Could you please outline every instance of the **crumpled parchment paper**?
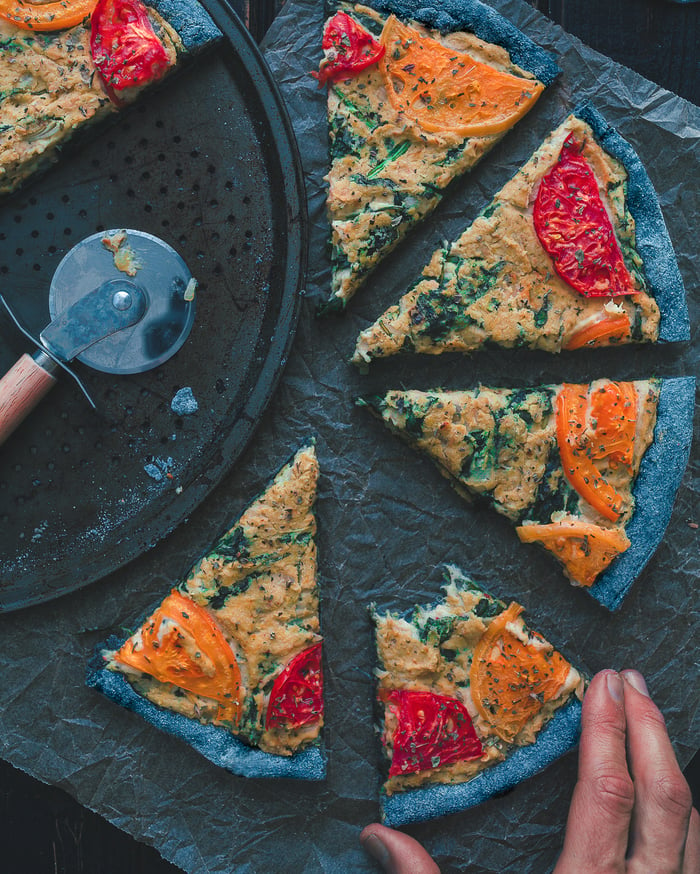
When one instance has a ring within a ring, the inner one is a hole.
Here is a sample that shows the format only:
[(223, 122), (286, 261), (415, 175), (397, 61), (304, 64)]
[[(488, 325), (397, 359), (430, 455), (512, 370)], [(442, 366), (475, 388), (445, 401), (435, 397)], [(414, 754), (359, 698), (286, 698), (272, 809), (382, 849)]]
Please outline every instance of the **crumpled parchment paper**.
[[(494, 6), (557, 57), (564, 73), (536, 106), (470, 176), (454, 184), (435, 215), (379, 269), (342, 318), (317, 320), (315, 305), (328, 294), (323, 175), (326, 171), (325, 94), (306, 73), (318, 65), (323, 14), (321, 0), (289, 0), (266, 39), (266, 56), (282, 88), (300, 145), (310, 208), (311, 242), (308, 290), (293, 350), (281, 383), (253, 441), (231, 474), (179, 530), (136, 562), (82, 591), (45, 605), (1, 616), (0, 754), (41, 780), (57, 785), (191, 874), (375, 871), (356, 840), (362, 826), (377, 819), (380, 751), (373, 721), (373, 641), (366, 603), (399, 610), (440, 597), (442, 562), (457, 563), (494, 594), (524, 603), (528, 620), (589, 675), (606, 666), (640, 668), (663, 712), (682, 765), (698, 748), (697, 597), (700, 470), (697, 438), (665, 539), (618, 612), (612, 614), (566, 583), (555, 562), (535, 549), (522, 547), (507, 521), (464, 503), (426, 460), (413, 453), (352, 403), (356, 394), (392, 387), (470, 386), (480, 382), (523, 384), (612, 376), (630, 378), (695, 374), (698, 362), (697, 186), (688, 183), (700, 157), (700, 110), (581, 45), (520, 0), (492, 0)], [(356, 335), (412, 281), (442, 238), (453, 239), (567, 112), (584, 99), (589, 99), (634, 146), (656, 186), (688, 291), (693, 340), (686, 345), (561, 355), (493, 352), (435, 361), (405, 358), (359, 376), (348, 363)], [(95, 643), (125, 626), (152, 604), (233, 519), (302, 441), (315, 434), (321, 467), (318, 513), (323, 632), (325, 636), (328, 781), (319, 785), (239, 779), (217, 768), (179, 741), (162, 734), (83, 685), (85, 666)], [(577, 767), (573, 752), (509, 793), (468, 812), (406, 829), (425, 844), (444, 872), (541, 872), (554, 865)]]

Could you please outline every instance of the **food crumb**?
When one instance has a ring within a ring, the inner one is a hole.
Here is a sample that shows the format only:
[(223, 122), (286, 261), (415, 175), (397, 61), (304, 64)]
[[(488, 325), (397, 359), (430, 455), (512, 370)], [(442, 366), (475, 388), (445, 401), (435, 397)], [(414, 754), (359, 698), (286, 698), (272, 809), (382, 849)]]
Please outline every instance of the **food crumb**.
[(130, 276), (135, 276), (139, 269), (143, 266), (127, 241), (127, 233), (124, 229), (110, 234), (106, 234), (101, 241), (104, 247), (113, 253), (115, 267)]
[(189, 280), (184, 292), (184, 300), (189, 302), (194, 300), (196, 291), (198, 284), (197, 280), (193, 276)]
[(692, 521), (688, 521), (687, 523), (689, 528), (693, 529), (694, 530), (698, 529), (699, 525), (697, 522)]
[(187, 386), (176, 392), (171, 401), (171, 410), (178, 415), (191, 415), (198, 411), (199, 406), (191, 388)]
[(144, 465), (144, 470), (151, 478), (157, 482), (161, 482), (166, 477), (172, 480), (173, 476), (171, 470), (173, 463), (172, 456), (165, 459), (158, 457), (153, 457), (148, 463)]

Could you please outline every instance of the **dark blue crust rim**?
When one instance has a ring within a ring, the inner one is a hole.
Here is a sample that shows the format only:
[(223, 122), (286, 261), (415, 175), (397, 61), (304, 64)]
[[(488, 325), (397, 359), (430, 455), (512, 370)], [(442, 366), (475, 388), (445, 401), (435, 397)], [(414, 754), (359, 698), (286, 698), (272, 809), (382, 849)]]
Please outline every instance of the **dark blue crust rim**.
[(669, 342), (686, 341), (690, 339), (690, 328), (684, 284), (654, 187), (642, 163), (632, 147), (606, 120), (590, 103), (584, 103), (575, 108), (573, 114), (590, 125), (597, 140), (604, 149), (623, 164), (629, 175), (627, 194), (628, 207), (636, 223), (637, 248), (644, 262), (644, 271), (661, 312), (659, 340)]
[(604, 606), (611, 610), (617, 609), (635, 580), (658, 547), (669, 523), (676, 495), (689, 459), (693, 433), (693, 419), (695, 403), (695, 377), (690, 377), (663, 379), (658, 404), (654, 440), (642, 460), (633, 492), (637, 508), (626, 530), (632, 545), (616, 559), (589, 590), (590, 594)]
[(444, 33), (460, 30), (468, 30), (484, 41), (499, 45), (508, 51), (513, 62), (534, 75), (546, 86), (550, 86), (561, 72), (553, 56), (535, 43), (520, 30), (494, 10), (477, 0), (443, 0), (431, 3), (418, 0), (363, 0), (364, 4), (384, 13), (392, 13), (404, 19), (413, 19)]
[(149, 4), (160, 13), (179, 35), (186, 51), (193, 52), (200, 50), (224, 37), (202, 5), (194, 0), (148, 0)]
[(449, 815), (466, 810), (510, 789), (539, 772), (575, 746), (578, 742), (580, 732), (581, 704), (576, 698), (559, 710), (539, 734), (534, 744), (516, 749), (502, 762), (482, 772), (469, 782), (457, 784), (441, 784), (380, 797), (380, 807), (382, 820), (386, 825), (396, 827)]
[(251, 778), (289, 778), (316, 781), (324, 780), (326, 776), (325, 756), (321, 746), (312, 746), (290, 757), (278, 756), (247, 746), (221, 727), (202, 724), (183, 715), (164, 710), (136, 693), (124, 676), (105, 668), (101, 653), (103, 649), (115, 649), (123, 642), (112, 636), (108, 641), (98, 647), (88, 666), (86, 678), (87, 685), (99, 691), (114, 702), (137, 714), (160, 730), (181, 739), (214, 764), (236, 775)]

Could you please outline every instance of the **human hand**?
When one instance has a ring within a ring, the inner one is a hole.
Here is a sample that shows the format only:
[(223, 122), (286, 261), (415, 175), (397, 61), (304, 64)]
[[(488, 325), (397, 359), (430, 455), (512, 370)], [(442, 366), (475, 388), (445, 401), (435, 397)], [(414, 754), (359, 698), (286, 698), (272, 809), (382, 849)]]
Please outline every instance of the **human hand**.
[(700, 818), (693, 808), (690, 790), (677, 762), (660, 712), (650, 699), (644, 679), (637, 671), (603, 671), (594, 677), (584, 697), (578, 776), (569, 812), (563, 852), (553, 873), (560, 874), (700, 874)]
[[(552, 874), (700, 874), (700, 818), (692, 806), (690, 791), (676, 760), (662, 716), (649, 697), (644, 680), (637, 671), (603, 671), (593, 678), (584, 698), (578, 776), (569, 813), (563, 851)], [(409, 836), (377, 824), (366, 826), (360, 836), (363, 847), (391, 874), (439, 874), (439, 868), (421, 845)]]

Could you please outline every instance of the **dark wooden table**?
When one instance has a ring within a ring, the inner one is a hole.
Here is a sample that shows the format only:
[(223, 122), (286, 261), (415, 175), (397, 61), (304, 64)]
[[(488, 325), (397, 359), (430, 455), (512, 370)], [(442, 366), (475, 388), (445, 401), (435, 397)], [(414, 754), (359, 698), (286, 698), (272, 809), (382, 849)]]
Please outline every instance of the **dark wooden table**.
[[(155, 850), (140, 843), (81, 806), (61, 790), (43, 785), (0, 760), (0, 831), (2, 846), (0, 868), (3, 874), (178, 874), (180, 869), (164, 861)], [(631, 68), (661, 86), (695, 103), (700, 103), (700, 66), (697, 49), (700, 39), (700, 3), (676, 3), (669, 0), (529, 0), (531, 5), (596, 50)], [(279, 0), (232, 0), (256, 40), (261, 40), (282, 4)], [(694, 790), (696, 805), (700, 805), (700, 756), (696, 756), (686, 771)]]

